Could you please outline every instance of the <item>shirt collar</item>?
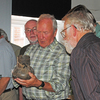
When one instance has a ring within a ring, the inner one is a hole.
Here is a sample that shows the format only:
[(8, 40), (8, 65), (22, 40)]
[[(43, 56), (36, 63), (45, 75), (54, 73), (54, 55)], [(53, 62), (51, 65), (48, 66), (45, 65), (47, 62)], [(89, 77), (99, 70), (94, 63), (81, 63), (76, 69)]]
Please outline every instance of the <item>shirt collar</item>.
[(5, 40), (5, 38), (1, 38), (0, 41), (0, 43)]
[(50, 49), (48, 50), (53, 51), (55, 47), (58, 43), (56, 39), (56, 37), (53, 42), (48, 46), (44, 48), (40, 46), (41, 49)]

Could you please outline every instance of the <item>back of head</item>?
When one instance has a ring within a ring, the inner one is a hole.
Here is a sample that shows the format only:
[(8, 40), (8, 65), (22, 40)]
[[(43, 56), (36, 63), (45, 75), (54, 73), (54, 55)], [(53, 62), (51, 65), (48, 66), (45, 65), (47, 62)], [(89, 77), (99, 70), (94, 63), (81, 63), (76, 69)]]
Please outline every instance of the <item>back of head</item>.
[(93, 18), (94, 17), (93, 20), (94, 24), (96, 24), (96, 20), (94, 16), (93, 15), (89, 9), (88, 9), (83, 5), (78, 5), (76, 6), (70, 10), (69, 11), (67, 14), (70, 13), (77, 11), (82, 11), (83, 10), (91, 14), (92, 14)]
[(51, 19), (53, 23), (54, 33), (57, 29), (57, 22), (54, 16), (49, 14), (41, 14), (39, 17), (39, 19), (37, 23), (38, 23), (43, 19)]
[(8, 41), (8, 37), (6, 33), (3, 29), (0, 29), (0, 35), (1, 33), (0, 37), (2, 34), (7, 41)]
[(83, 5), (78, 5), (74, 7), (70, 10), (69, 10), (67, 14), (78, 11), (86, 10), (90, 11)]
[(67, 14), (61, 19), (64, 20), (69, 19), (71, 23), (69, 24), (76, 26), (78, 30), (79, 30), (83, 29), (81, 30), (86, 31), (95, 32), (94, 21), (94, 17), (92, 13), (83, 5), (79, 5), (71, 9), (68, 13), (69, 14)]

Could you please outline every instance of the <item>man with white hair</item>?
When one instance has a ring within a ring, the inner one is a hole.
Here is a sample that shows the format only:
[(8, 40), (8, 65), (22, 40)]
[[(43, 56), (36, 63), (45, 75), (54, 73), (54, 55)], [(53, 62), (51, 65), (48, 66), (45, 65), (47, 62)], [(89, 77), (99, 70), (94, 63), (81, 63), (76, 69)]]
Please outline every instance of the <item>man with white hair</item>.
[[(67, 100), (69, 93), (69, 82), (70, 74), (69, 61), (69, 57), (66, 52), (65, 47), (58, 42), (55, 37), (57, 32), (57, 22), (53, 15), (47, 14), (42, 14), (39, 18), (38, 22), (37, 23), (37, 36), (39, 44), (29, 46), (29, 47), (25, 53), (23, 54), (25, 55), (29, 55), (30, 57), (30, 65), (34, 70), (34, 74), (30, 73), (29, 74), (31, 78), (32, 79), (27, 80), (23, 80), (19, 78), (14, 79), (16, 82), (22, 85), (23, 93), (25, 96), (27, 100)], [(18, 87), (18, 84), (16, 84), (15, 87)]]
[(79, 9), (79, 10), (73, 11), (69, 13), (65, 16), (64, 16), (63, 20), (65, 21), (64, 25), (64, 29), (61, 33), (62, 36), (64, 40), (64, 44), (66, 48), (66, 51), (71, 54), (71, 70), (72, 72), (71, 77), (72, 79), (71, 84), (73, 91), (75, 99), (76, 100), (99, 100), (100, 98), (100, 39), (95, 35), (95, 31), (94, 20), (93, 22), (94, 17), (91, 13), (87, 11), (87, 8), (83, 5), (80, 10), (80, 7), (76, 9)]

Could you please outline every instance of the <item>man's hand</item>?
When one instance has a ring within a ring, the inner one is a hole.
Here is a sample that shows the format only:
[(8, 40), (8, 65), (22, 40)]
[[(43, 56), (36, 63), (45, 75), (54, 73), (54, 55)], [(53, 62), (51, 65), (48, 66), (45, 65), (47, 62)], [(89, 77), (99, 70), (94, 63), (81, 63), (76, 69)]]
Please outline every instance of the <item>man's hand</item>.
[(28, 80), (24, 80), (19, 78), (14, 79), (15, 81), (22, 85), (26, 87), (33, 87), (31, 86), (36, 87), (38, 87), (42, 82), (36, 78), (36, 76), (29, 72), (29, 76), (32, 78)]
[[(29, 72), (29, 76), (32, 78), (28, 80), (24, 80), (19, 78), (14, 79), (14, 80), (23, 86), (28, 87), (39, 87), (42, 83), (42, 81), (38, 80), (36, 77), (36, 76)], [(50, 83), (46, 82), (45, 81), (45, 86), (43, 88), (44, 90), (52, 92), (55, 92), (52, 87)]]

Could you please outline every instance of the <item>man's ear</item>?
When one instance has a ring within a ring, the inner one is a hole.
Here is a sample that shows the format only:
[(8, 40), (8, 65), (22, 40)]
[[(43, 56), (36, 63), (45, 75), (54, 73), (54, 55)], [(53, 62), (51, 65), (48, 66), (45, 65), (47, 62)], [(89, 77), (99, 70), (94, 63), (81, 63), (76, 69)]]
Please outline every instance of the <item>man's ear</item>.
[(76, 32), (77, 30), (75, 26), (73, 25), (72, 24), (73, 32), (73, 36), (75, 37), (76, 36)]

